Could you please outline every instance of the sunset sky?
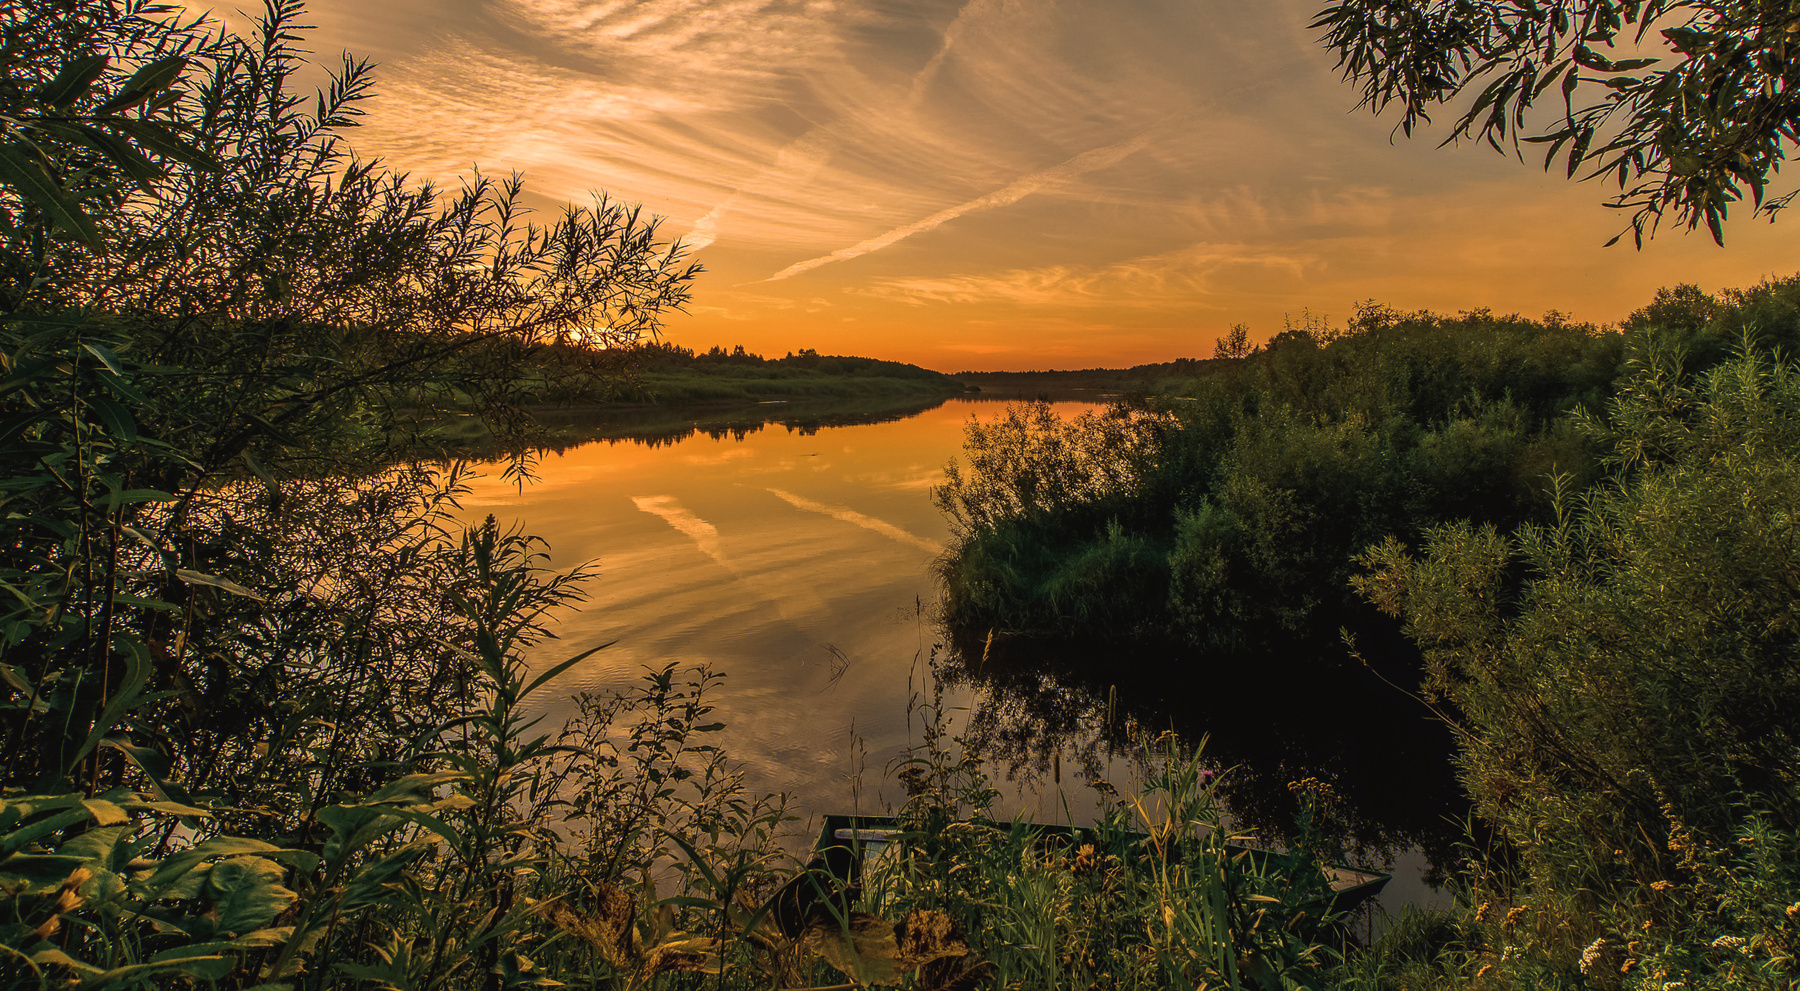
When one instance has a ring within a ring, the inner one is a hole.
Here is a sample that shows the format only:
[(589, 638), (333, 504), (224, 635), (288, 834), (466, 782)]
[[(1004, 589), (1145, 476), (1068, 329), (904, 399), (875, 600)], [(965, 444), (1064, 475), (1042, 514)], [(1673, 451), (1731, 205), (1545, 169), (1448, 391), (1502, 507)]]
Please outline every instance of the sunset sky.
[(1554, 308), (1582, 321), (1614, 322), (1648, 301), (1657, 287), (1691, 281), (1711, 291), (1800, 272), (1794, 221), (1734, 220), (1722, 250), (1705, 236), (1668, 228), (1642, 251), (1601, 245), (1625, 226), (1625, 216), (1602, 206), (1605, 190), (1475, 146), (1437, 148), (1445, 127), (1406, 139), (1364, 111), (1308, 25), (1322, 0), (313, 0), (308, 45), (326, 62), (345, 49), (380, 63), (366, 125), (348, 135), (358, 152), (448, 184), (478, 165), (491, 175), (520, 170), (544, 209), (603, 190), (660, 216), (705, 267), (688, 312), (666, 322), (666, 339), (694, 348), (738, 344), (773, 356), (802, 348), (904, 360), (943, 370), (1114, 366), (1211, 354), (1214, 338), (1239, 321), (1262, 339), (1311, 314), (1340, 324), (1358, 300), (1450, 312), (1482, 307), (1536, 316)]

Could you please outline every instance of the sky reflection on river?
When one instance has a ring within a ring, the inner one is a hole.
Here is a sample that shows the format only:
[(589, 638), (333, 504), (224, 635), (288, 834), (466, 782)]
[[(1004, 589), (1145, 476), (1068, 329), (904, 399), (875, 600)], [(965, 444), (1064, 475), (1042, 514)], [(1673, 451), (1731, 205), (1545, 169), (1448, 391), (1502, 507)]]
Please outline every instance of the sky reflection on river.
[[(547, 663), (614, 639), (618, 641), (549, 685), (549, 695), (626, 689), (647, 667), (708, 665), (728, 675), (715, 701), (725, 747), (745, 766), (752, 789), (793, 792), (803, 813), (860, 809), (877, 812), (902, 793), (884, 771), (919, 735), (908, 730), (908, 700), (922, 691), (935, 631), (931, 613), (936, 594), (931, 568), (950, 534), (928, 495), (948, 460), (959, 453), (969, 415), (998, 416), (1000, 405), (954, 400), (907, 419), (804, 431), (773, 425), (740, 438), (692, 435), (669, 446), (596, 442), (545, 455), (537, 468), (542, 480), (519, 489), (492, 473), (462, 502), (472, 518), (487, 513), (548, 539), (555, 568), (597, 560), (600, 572), (584, 610), (564, 617), (541, 657)], [(1041, 813), (1033, 796), (1012, 801), (1028, 814)], [(1069, 416), (1093, 407), (1069, 402), (1058, 407)]]
[[(944, 701), (959, 732), (976, 709), (998, 762), (989, 769), (1003, 793), (995, 811), (1042, 821), (1092, 821), (1099, 796), (1085, 784), (1094, 759), (1120, 789), (1131, 787), (1128, 762), (1112, 759), (1095, 702), (1072, 717), (1060, 705), (1020, 704), (1021, 685), (997, 667), (975, 679), (953, 654), (933, 649), (943, 634), (934, 618), (938, 589), (931, 567), (950, 539), (949, 527), (929, 499), (947, 461), (959, 455), (969, 416), (998, 417), (1003, 405), (958, 399), (905, 418), (838, 426), (663, 431), (633, 440), (595, 441), (545, 453), (536, 469), (541, 480), (519, 489), (492, 471), (462, 502), (471, 519), (488, 513), (548, 540), (556, 569), (597, 561), (600, 570), (584, 610), (563, 617), (535, 660), (547, 665), (609, 641), (617, 641), (548, 685), (545, 698), (628, 690), (647, 668), (708, 666), (728, 676), (711, 700), (725, 728), (716, 739), (743, 766), (752, 793), (788, 792), (803, 820), (829, 811), (885, 812), (904, 798), (895, 763), (924, 736), (914, 703), (928, 699), (933, 656), (947, 659), (952, 676)], [(1276, 712), (1243, 711), (1223, 722), (1193, 703), (1200, 688), (1162, 700), (1172, 715), (1138, 714), (1152, 725), (1177, 723), (1192, 740), (1214, 731), (1220, 770), (1241, 761), (1239, 799), (1251, 799), (1261, 781), (1285, 799), (1285, 783), (1313, 772), (1272, 744), (1297, 741), (1297, 731), (1339, 732), (1324, 726), (1283, 726)], [(1402, 857), (1401, 876), (1382, 900), (1390, 906), (1436, 900), (1418, 882), (1425, 863), (1415, 850)], [(574, 711), (566, 700), (546, 713), (551, 726)], [(1115, 665), (1086, 677), (1118, 680), (1131, 673)], [(1058, 403), (1065, 418), (1096, 407), (1090, 403)], [(1167, 681), (1162, 669), (1144, 655), (1146, 678)], [(1121, 703), (1143, 694), (1118, 681)]]

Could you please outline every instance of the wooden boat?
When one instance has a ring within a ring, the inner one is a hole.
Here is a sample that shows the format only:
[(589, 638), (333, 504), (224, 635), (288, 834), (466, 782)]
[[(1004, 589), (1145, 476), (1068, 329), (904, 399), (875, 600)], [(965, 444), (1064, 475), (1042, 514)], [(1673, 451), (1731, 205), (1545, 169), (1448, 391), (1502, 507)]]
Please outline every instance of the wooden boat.
[[(862, 881), (864, 867), (894, 846), (916, 844), (928, 850), (936, 839), (926, 831), (906, 827), (894, 816), (826, 815), (815, 845), (811, 870), (789, 883), (784, 915), (806, 915), (811, 907), (826, 900), (847, 900)], [(1151, 837), (1144, 833), (1105, 831), (1096, 828), (1024, 823), (981, 822), (971, 824), (1005, 833), (1023, 829), (1034, 842), (1076, 851), (1088, 843), (1105, 855), (1153, 856)], [(1335, 865), (1324, 868), (1329, 894), (1306, 900), (1317, 903), (1317, 915), (1350, 913), (1380, 892), (1392, 875)], [(1227, 848), (1245, 857), (1250, 871), (1260, 872), (1280, 853), (1232, 844)], [(830, 879), (829, 887), (817, 880), (822, 874)]]

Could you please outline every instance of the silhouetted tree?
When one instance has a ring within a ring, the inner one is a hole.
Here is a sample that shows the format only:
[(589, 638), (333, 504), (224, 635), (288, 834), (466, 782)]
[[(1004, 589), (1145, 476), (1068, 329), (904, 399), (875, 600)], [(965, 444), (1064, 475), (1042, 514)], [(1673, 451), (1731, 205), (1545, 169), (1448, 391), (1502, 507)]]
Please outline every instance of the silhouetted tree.
[(1313, 26), (1328, 29), (1323, 42), (1338, 55), (1341, 71), (1362, 88), (1362, 104), (1378, 112), (1397, 102), (1403, 109), (1399, 129), (1410, 135), (1416, 123), (1429, 120), (1430, 107), (1473, 94), (1446, 141), (1475, 136), (1501, 152), (1516, 151), (1519, 141), (1546, 145), (1545, 168), (1562, 154), (1570, 177), (1582, 171), (1617, 182), (1620, 190), (1611, 205), (1631, 212), (1629, 231), (1639, 247), (1668, 211), (1690, 229), (1704, 223), (1720, 244), (1728, 208), (1748, 191), (1756, 212), (1773, 214), (1791, 201), (1792, 193), (1765, 200), (1766, 183), (1795, 142), (1800, 110), (1800, 22), (1792, 5), (1754, 0), (1452, 0), (1344, 0), (1325, 8)]

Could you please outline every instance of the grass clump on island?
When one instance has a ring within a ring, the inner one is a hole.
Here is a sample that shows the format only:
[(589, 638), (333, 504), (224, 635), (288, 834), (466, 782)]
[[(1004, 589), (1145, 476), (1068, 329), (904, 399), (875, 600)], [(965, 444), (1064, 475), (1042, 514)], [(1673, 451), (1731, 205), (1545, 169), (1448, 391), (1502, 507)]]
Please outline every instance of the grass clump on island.
[(1777, 989), (1800, 979), (1800, 550), (1800, 278), (1709, 296), (1690, 286), (1663, 291), (1618, 332), (1479, 314), (1450, 318), (1364, 310), (1344, 333), (1284, 335), (1197, 386), (1184, 402), (1128, 404), (1066, 424), (1033, 407), (971, 432), (968, 463), (940, 493), (963, 538), (946, 565), (952, 608), (963, 620), (1047, 633), (1097, 623), (1228, 651), (1283, 652), (1326, 665), (1360, 657), (1358, 631), (1399, 623), (1414, 652), (1374, 660), (1411, 667), (1410, 691), (1457, 732), (1456, 767), (1486, 837), (1454, 871), (1458, 908), (1398, 923), (1369, 951), (1350, 956), (1337, 978), (1345, 988)]

